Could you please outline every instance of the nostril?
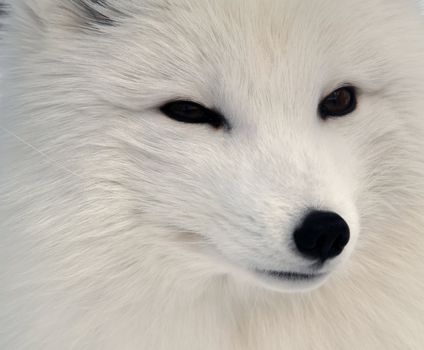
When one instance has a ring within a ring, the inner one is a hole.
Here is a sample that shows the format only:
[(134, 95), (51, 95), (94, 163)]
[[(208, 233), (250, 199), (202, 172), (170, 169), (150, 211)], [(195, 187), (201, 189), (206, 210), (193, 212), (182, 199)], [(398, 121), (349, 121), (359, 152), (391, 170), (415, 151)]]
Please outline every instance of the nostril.
[(314, 211), (307, 215), (302, 224), (294, 231), (294, 239), (297, 249), (304, 255), (308, 257), (324, 261), (330, 258), (340, 255), (350, 238), (350, 234), (348, 225), (344, 219), (336, 213), (323, 211)]

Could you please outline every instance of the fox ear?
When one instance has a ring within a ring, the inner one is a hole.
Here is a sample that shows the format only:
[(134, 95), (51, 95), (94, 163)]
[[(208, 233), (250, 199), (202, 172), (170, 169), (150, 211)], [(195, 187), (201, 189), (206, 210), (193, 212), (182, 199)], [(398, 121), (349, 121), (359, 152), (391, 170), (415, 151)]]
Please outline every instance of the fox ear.
[(25, 22), (26, 27), (42, 28), (53, 24), (56, 26), (62, 26), (72, 28), (94, 29), (103, 26), (114, 26), (124, 14), (112, 5), (117, 0), (0, 0), (0, 13), (8, 8), (9, 5), (14, 15)]
[(87, 26), (98, 25), (102, 26), (103, 25), (109, 26), (114, 25), (116, 21), (115, 18), (120, 12), (112, 6), (109, 1), (105, 0), (68, 0), (70, 4), (66, 6), (72, 10), (76, 11), (75, 13), (82, 24)]
[(0, 1), (0, 15), (1, 15), (5, 14), (6, 10), (6, 4), (2, 1)]

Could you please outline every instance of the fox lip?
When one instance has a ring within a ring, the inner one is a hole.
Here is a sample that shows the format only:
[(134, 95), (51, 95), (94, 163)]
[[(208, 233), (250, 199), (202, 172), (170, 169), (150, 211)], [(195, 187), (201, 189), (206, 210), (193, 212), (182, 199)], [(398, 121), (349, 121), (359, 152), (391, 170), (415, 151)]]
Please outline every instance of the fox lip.
[(264, 270), (260, 271), (256, 271), (259, 273), (263, 275), (264, 274), (271, 278), (279, 280), (294, 281), (307, 281), (316, 279), (323, 276), (325, 274), (321, 273), (305, 273), (286, 271), (285, 271)]

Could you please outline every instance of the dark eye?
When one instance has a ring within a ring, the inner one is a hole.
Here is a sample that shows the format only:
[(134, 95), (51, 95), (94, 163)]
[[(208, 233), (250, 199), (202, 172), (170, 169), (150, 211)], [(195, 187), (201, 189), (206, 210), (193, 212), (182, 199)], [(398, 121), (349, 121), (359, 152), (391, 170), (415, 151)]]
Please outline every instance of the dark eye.
[(321, 118), (325, 119), (333, 117), (339, 117), (344, 116), (349, 114), (355, 110), (357, 105), (356, 89), (350, 86), (340, 88), (334, 91), (329, 95), (320, 103), (319, 107), (319, 111)]
[(180, 122), (196, 124), (208, 124), (216, 128), (228, 126), (226, 119), (220, 114), (197, 103), (189, 101), (174, 101), (166, 104), (160, 108), (161, 112), (170, 118)]

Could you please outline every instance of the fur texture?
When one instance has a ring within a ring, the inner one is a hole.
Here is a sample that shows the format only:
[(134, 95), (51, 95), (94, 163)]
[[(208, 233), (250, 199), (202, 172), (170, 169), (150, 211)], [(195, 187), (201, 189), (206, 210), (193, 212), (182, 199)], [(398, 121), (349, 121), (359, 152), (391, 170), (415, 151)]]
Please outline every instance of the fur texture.
[[(417, 5), (408, 0), (230, 0), (109, 0), (12, 0), (4, 20), (1, 54), (4, 73), (0, 119), (0, 348), (6, 350), (102, 349), (143, 350), (353, 350), (422, 349), (424, 342), (424, 28)], [(351, 226), (351, 240), (342, 255), (321, 268), (329, 275), (318, 288), (305, 288), (298, 283), (270, 284), (250, 271), (260, 269), (295, 271), (307, 268), (309, 263), (294, 252), (291, 244), (293, 231), (310, 207), (339, 212)], [(180, 98), (194, 100), (220, 111), (232, 125), (231, 131), (215, 130), (207, 125), (181, 124), (162, 115), (157, 108), (167, 101)], [(358, 88), (359, 109), (345, 118), (321, 121), (316, 113), (319, 100), (346, 82)]]

